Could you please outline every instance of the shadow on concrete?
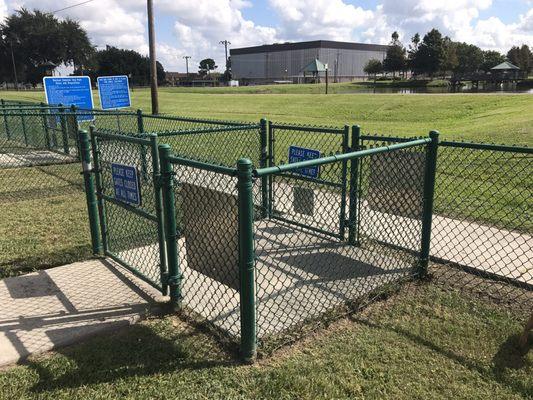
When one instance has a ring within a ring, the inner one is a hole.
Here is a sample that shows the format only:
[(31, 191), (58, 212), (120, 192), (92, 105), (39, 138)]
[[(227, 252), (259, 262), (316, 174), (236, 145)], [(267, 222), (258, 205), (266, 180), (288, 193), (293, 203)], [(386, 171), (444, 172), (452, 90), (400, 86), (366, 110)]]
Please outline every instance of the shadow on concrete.
[(322, 279), (331, 280), (336, 280), (353, 279), (386, 274), (396, 274), (405, 271), (405, 268), (394, 269), (386, 270), (359, 260), (330, 251), (324, 252), (293, 254), (277, 258), (277, 260), (300, 269), (308, 273), (314, 274)]
[(92, 260), (85, 263), (77, 263), (28, 275), (3, 279), (0, 283), (0, 305), (0, 364), (8, 364), (21, 361), (30, 355), (72, 344), (91, 336), (130, 324), (150, 312), (159, 311), (158, 305), (154, 305), (154, 297), (129, 276), (121, 272), (112, 264), (104, 260)]

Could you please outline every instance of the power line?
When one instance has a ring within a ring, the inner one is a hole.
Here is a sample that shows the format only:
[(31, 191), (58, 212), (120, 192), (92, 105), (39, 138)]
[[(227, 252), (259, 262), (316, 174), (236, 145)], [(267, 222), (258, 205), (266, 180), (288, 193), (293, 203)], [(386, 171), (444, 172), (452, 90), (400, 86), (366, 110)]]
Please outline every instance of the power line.
[(67, 7), (52, 11), (51, 14), (53, 14), (59, 12), (76, 7), (82, 5), (95, 1), (93, 0), (88, 0), (81, 2)]

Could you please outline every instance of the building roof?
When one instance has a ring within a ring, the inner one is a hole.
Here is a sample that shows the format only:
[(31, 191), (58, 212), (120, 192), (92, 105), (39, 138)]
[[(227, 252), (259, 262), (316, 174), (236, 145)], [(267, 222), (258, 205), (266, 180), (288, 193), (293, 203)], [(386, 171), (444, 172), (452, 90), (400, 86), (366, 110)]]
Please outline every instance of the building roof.
[(361, 50), (374, 51), (387, 51), (388, 47), (387, 45), (370, 44), (363, 43), (343, 42), (320, 40), (315, 41), (299, 42), (292, 43), (288, 42), (286, 43), (265, 45), (242, 48), (232, 49), (230, 51), (230, 55), (252, 54), (257, 53), (264, 53), (280, 51), (322, 48)]
[(302, 72), (312, 72), (310, 73), (322, 72), (326, 71), (326, 65), (319, 60), (315, 59), (310, 63), (302, 69)]
[(506, 61), (490, 69), (493, 70), (520, 70), (520, 68), (513, 64), (507, 61)]

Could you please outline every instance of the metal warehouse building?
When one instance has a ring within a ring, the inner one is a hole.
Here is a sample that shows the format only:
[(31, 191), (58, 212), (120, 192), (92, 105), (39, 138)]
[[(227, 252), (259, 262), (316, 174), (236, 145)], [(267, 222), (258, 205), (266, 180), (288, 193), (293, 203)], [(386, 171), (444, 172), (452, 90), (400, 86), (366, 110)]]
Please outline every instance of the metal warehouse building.
[[(234, 49), (230, 49), (232, 72), (234, 79), (238, 79), (242, 83), (266, 83), (280, 81), (303, 82), (304, 78), (303, 69), (317, 58), (322, 63), (328, 64), (328, 80), (334, 82), (349, 81), (353, 79), (365, 76), (363, 69), (369, 59), (377, 59), (381, 61), (385, 58), (388, 46), (383, 45), (318, 40), (314, 41), (266, 45)], [(319, 74), (320, 79), (324, 79), (323, 74)]]

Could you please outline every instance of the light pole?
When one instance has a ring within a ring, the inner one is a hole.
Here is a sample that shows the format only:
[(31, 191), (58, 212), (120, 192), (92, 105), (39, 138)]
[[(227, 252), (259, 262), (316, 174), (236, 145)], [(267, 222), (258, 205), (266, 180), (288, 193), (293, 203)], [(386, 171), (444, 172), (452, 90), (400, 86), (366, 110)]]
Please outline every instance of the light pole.
[(228, 55), (227, 48), (228, 50), (228, 45), (232, 45), (230, 44), (232, 43), (227, 40), (222, 40), (224, 41), (220, 41), (219, 43), (224, 45), (225, 49), (225, 61), (226, 71), (228, 71)]
[(153, 10), (153, 0), (147, 0), (148, 33), (149, 37), (149, 45), (150, 67), (151, 94), (152, 108), (152, 114), (159, 114), (158, 98), (157, 75), (157, 71), (155, 41), (154, 19)]
[(187, 78), (189, 78), (189, 74), (188, 61), (191, 57), (192, 56), (187, 56), (187, 55), (182, 57), (183, 58), (186, 60), (186, 74)]

